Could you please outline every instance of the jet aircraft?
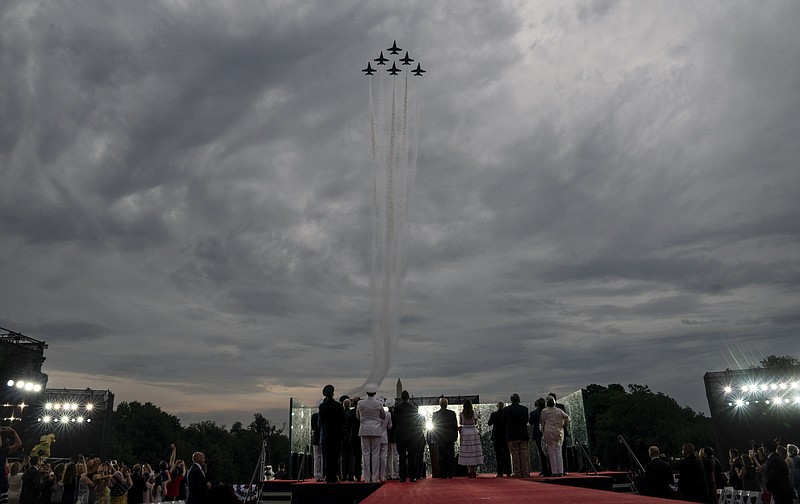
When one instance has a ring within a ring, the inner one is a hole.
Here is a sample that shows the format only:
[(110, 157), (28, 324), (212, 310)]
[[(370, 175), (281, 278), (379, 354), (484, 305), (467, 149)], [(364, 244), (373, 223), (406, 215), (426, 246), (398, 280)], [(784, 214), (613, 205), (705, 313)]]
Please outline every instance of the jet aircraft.
[(371, 63), (368, 63), (368, 64), (367, 68), (363, 69), (362, 72), (364, 72), (367, 76), (371, 76), (372, 75), (377, 71), (371, 67)]
[(392, 75), (397, 75), (401, 70), (396, 67), (396, 63), (393, 62), (393, 64), (391, 68), (386, 70)]
[(409, 55), (408, 51), (406, 51), (405, 56), (398, 61), (400, 61), (404, 62), (401, 64), (406, 65), (411, 65), (409, 64), (413, 61), (415, 61), (409, 57)]
[(411, 72), (416, 76), (422, 76), (422, 74), (426, 72), (424, 69), (422, 69), (420, 64), (418, 63), (417, 67)]
[(379, 62), (376, 64), (381, 65), (385, 65), (387, 61), (390, 61), (388, 59), (384, 57), (382, 51), (381, 52), (379, 58), (374, 59), (374, 61)]
[(390, 54), (398, 54), (402, 49), (397, 47), (396, 42), (395, 40), (392, 47), (387, 49), (389, 52), (390, 50)]

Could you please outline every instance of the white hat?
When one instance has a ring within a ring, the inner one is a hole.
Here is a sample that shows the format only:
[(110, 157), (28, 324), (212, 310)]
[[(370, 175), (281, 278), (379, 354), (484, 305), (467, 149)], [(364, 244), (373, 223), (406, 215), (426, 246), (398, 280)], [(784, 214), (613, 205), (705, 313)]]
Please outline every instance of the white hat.
[(390, 408), (394, 406), (396, 401), (395, 398), (391, 398), (391, 397), (385, 400), (385, 406), (390, 407)]
[(374, 384), (368, 384), (365, 386), (365, 390), (367, 394), (376, 394), (378, 390), (378, 386)]

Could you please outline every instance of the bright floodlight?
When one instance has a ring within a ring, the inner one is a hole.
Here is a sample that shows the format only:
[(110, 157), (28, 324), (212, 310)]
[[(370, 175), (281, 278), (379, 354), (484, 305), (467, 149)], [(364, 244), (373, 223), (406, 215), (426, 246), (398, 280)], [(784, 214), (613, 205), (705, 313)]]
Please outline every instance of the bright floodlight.
[(53, 409), (53, 404), (48, 402), (49, 403), (45, 403), (45, 409), (50, 410), (48, 409)]
[(771, 383), (770, 385), (770, 389), (772, 390), (776, 390), (778, 387), (778, 385), (774, 383)]
[(13, 379), (9, 379), (7, 382), (7, 386), (12, 387), (16, 384), (15, 383)]
[(797, 389), (800, 385), (797, 381), (795, 381), (791, 384), (791, 388), (793, 389)]
[(25, 386), (25, 382), (21, 380), (16, 382), (16, 387), (20, 389), (24, 388)]
[(70, 409), (73, 411), (76, 411), (78, 408), (79, 407), (77, 403), (73, 403), (70, 405)]
[(51, 421), (51, 417), (49, 415), (45, 415), (42, 420), (43, 420), (44, 423), (50, 423)]
[(63, 423), (67, 423), (69, 421), (69, 417), (67, 415), (63, 415), (61, 418), (61, 422)]
[(426, 430), (433, 430), (433, 422), (429, 420), (428, 422), (427, 420), (425, 426)]
[(26, 382), (24, 388), (27, 391), (32, 391), (34, 386), (34, 384), (30, 382)]
[(91, 423), (92, 419), (91, 418), (87, 418), (86, 421), (87, 423)]
[(731, 393), (732, 392), (732, 388), (729, 386), (725, 386), (724, 388), (724, 392), (727, 394)]
[(796, 404), (800, 404), (800, 396), (795, 396), (794, 401)]
[(42, 386), (39, 384), (35, 384), (33, 387), (33, 391), (36, 392), (40, 392), (42, 390)]
[(776, 405), (781, 405), (783, 401), (782, 398), (778, 397), (777, 397), (773, 399), (773, 403)]
[(779, 384), (779, 389), (784, 390), (787, 388), (787, 384), (782, 382), (782, 383)]
[(88, 403), (87, 405), (86, 403), (85, 409), (88, 411), (92, 411), (93, 409), (93, 405), (92, 403)]
[(744, 405), (744, 401), (741, 399), (737, 399), (735, 402), (736, 406), (739, 407), (743, 406)]
[(56, 403), (54, 406), (55, 411), (56, 410), (60, 410), (62, 406), (60, 403)]
[(78, 416), (80, 417), (77, 417), (77, 423), (83, 423), (84, 419), (82, 416)]

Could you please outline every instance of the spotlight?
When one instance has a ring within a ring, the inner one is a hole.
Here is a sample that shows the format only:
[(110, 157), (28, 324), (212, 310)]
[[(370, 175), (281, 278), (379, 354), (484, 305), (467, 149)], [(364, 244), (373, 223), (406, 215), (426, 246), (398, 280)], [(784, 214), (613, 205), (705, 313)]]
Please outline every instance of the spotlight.
[(724, 392), (727, 394), (731, 393), (732, 392), (732, 388), (729, 386), (725, 386), (724, 388)]
[(793, 389), (797, 389), (800, 385), (798, 382), (799, 381), (794, 381), (793, 383), (792, 381), (791, 388)]
[(782, 398), (778, 397), (773, 399), (773, 403), (776, 405), (781, 405), (783, 401)]
[(85, 409), (88, 411), (92, 411), (93, 409), (93, 405), (92, 403), (88, 403), (87, 405), (86, 403)]
[(70, 403), (70, 408), (72, 411), (76, 411), (78, 408), (78, 404), (74, 403), (72, 403), (71, 405)]
[(744, 405), (744, 401), (741, 399), (737, 399), (735, 402), (736, 406), (739, 407), (743, 406)]
[[(765, 404), (769, 404), (768, 405), (770, 404), (770, 400), (765, 400)], [(758, 402), (757, 400), (756, 403)]]
[(27, 391), (32, 391), (34, 386), (34, 384), (30, 382), (26, 382), (24, 386), (24, 389)]
[(432, 421), (426, 421), (425, 428), (427, 431), (433, 430), (433, 425)]
[(80, 416), (76, 418), (77, 422), (78, 423), (83, 423), (84, 419), (82, 416)]
[(42, 390), (42, 386), (39, 384), (35, 384), (33, 387), (33, 391), (36, 392), (40, 392)]
[(795, 396), (794, 400), (795, 404), (800, 404), (800, 396)]
[(769, 388), (771, 389), (769, 390), (776, 390), (778, 387), (778, 385), (774, 383), (771, 383)]
[(787, 388), (787, 384), (782, 382), (782, 383), (779, 384), (778, 388), (781, 390), (785, 390)]
[(13, 387), (15, 384), (14, 380), (12, 379), (11, 379), (7, 381), (7, 386), (9, 387)]
[(91, 418), (87, 418), (85, 421), (88, 423), (91, 423), (92, 421), (92, 419)]
[(750, 389), (751, 388), (747, 385), (743, 385), (741, 388), (742, 392), (748, 392)]
[(73, 423), (77, 422), (76, 421), (76, 418), (72, 417), (71, 419), (70, 417), (70, 422)]
[(62, 423), (68, 423), (69, 421), (69, 417), (65, 415), (63, 415), (60, 420), (61, 420)]
[(60, 410), (62, 406), (60, 403), (56, 403), (55, 405), (54, 403), (54, 409), (56, 410)]
[(25, 386), (25, 382), (20, 380), (16, 382), (16, 387), (19, 389), (23, 389)]
[(42, 419), (43, 422), (46, 423), (50, 423), (52, 419), (51, 418), (49, 415), (45, 415)]
[(45, 404), (45, 409), (48, 410), (53, 409), (53, 403), (48, 403), (50, 402), (46, 403)]

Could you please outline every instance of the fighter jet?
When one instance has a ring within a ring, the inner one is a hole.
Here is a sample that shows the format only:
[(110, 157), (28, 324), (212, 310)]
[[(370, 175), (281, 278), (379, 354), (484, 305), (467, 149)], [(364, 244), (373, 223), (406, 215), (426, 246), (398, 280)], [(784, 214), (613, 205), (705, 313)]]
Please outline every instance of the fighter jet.
[(387, 61), (390, 61), (388, 59), (384, 57), (382, 51), (381, 52), (379, 58), (374, 59), (374, 61), (379, 62), (376, 64), (381, 65), (385, 65)]
[(406, 51), (405, 55), (406, 56), (398, 60), (404, 62), (401, 64), (406, 65), (411, 65), (409, 64), (413, 61), (415, 61), (409, 57), (409, 55), (408, 51)]
[(362, 72), (364, 72), (367, 76), (371, 76), (372, 75), (377, 71), (371, 67), (371, 63), (368, 63), (368, 64), (367, 68), (363, 69)]
[(426, 72), (426, 71), (422, 69), (420, 64), (418, 63), (417, 67), (411, 72), (416, 76), (422, 76), (422, 74)]
[(398, 54), (402, 49), (397, 47), (396, 42), (395, 40), (392, 47), (387, 49), (389, 52), (390, 50), (390, 54)]
[(397, 75), (401, 70), (396, 67), (396, 63), (393, 62), (393, 64), (391, 68), (386, 70), (392, 75)]

